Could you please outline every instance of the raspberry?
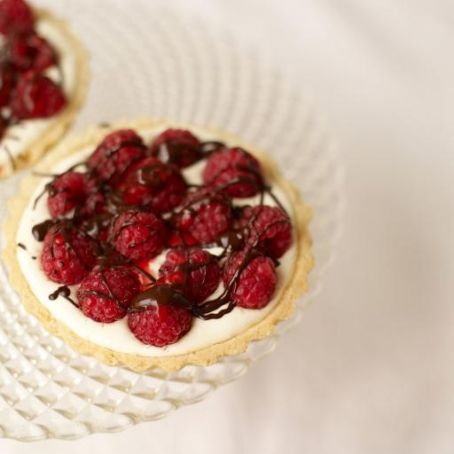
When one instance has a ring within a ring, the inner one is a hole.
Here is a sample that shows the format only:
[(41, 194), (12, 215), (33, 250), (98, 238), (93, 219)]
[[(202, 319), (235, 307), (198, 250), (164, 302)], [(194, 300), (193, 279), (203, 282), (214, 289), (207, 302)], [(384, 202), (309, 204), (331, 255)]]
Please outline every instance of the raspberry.
[(83, 205), (79, 205), (76, 210), (74, 218), (79, 228), (83, 230), (91, 236), (99, 241), (107, 242), (109, 228), (112, 216), (108, 211), (106, 204), (106, 200), (103, 194), (99, 193), (90, 193), (86, 199)]
[(130, 267), (124, 266), (115, 266), (107, 268), (95, 268), (83, 279), (77, 292), (77, 296), (80, 308), (85, 315), (95, 321), (105, 323), (111, 323), (124, 317), (129, 306), (132, 300), (140, 291), (140, 283), (137, 275)]
[(97, 260), (97, 245), (95, 241), (86, 234), (71, 227), (66, 223), (59, 223), (49, 229), (44, 239), (44, 243), (41, 258), (41, 263), (46, 276), (52, 281), (66, 285), (71, 285), (79, 283), (94, 266)]
[(245, 207), (239, 222), (240, 226), (246, 229), (246, 235), (248, 235), (248, 242), (261, 250), (267, 255), (275, 259), (280, 258), (288, 249), (292, 242), (292, 229), (291, 222), (287, 214), (281, 208), (262, 205), (258, 205), (253, 207)]
[(73, 171), (69, 171), (55, 178), (47, 187), (49, 196), (47, 201), (50, 214), (54, 218), (64, 215), (79, 205), (83, 203), (86, 198), (87, 193), (86, 180), (86, 176), (81, 173)]
[(194, 244), (208, 244), (212, 243), (229, 230), (233, 221), (232, 208), (229, 200), (224, 194), (213, 192), (208, 189), (201, 189), (195, 192), (190, 193), (182, 204), (183, 208), (181, 213), (176, 216), (176, 226), (183, 235), (189, 235), (195, 240)]
[(34, 19), (32, 9), (22, 0), (0, 0), (0, 33), (4, 34), (19, 33), (23, 33), (31, 31), (34, 25)]
[(130, 167), (122, 183), (117, 187), (122, 196), (123, 202), (128, 205), (145, 206), (149, 206), (155, 213), (164, 213), (171, 210), (181, 203), (186, 193), (186, 184), (178, 169), (174, 166), (163, 163), (153, 157), (145, 159)]
[(96, 177), (102, 181), (110, 181), (113, 185), (120, 180), (122, 176), (131, 165), (145, 157), (145, 152), (146, 148), (141, 137), (134, 131), (130, 129), (121, 129), (108, 134), (98, 146), (88, 160), (89, 169), (94, 173)]
[(205, 184), (222, 188), (230, 197), (237, 197), (241, 198), (254, 196), (259, 192), (263, 185), (263, 180), (259, 162), (250, 154), (241, 148), (226, 148), (212, 153), (208, 159), (203, 173), (203, 177)]
[[(259, 309), (265, 307), (270, 301), (276, 287), (277, 277), (274, 263), (270, 258), (260, 255), (256, 255), (252, 252), (242, 251), (231, 256), (226, 265), (224, 273), (224, 282), (227, 288), (231, 286), (231, 298), (238, 306), (249, 309)], [(248, 256), (252, 254), (252, 258)]]
[(66, 98), (61, 88), (49, 78), (41, 74), (31, 73), (26, 73), (20, 76), (13, 94), (11, 104), (12, 114), (18, 119), (46, 118), (54, 115), (63, 109), (66, 103)]
[(189, 166), (200, 159), (203, 156), (200, 148), (200, 141), (189, 131), (181, 129), (167, 129), (155, 138), (150, 147), (151, 155), (158, 158), (161, 162), (173, 164), (181, 168)]
[(117, 216), (112, 223), (109, 234), (110, 241), (117, 251), (123, 255), (133, 260), (140, 260), (152, 258), (161, 252), (165, 244), (167, 233), (164, 223), (157, 216), (150, 212), (143, 212), (135, 210), (129, 210)]
[(8, 52), (11, 63), (18, 69), (23, 71), (32, 69), (35, 72), (40, 72), (57, 63), (57, 57), (51, 45), (42, 37), (35, 33), (24, 35), (17, 35), (12, 38), (8, 45)]
[(184, 296), (171, 286), (167, 285), (155, 285), (151, 289), (135, 298), (128, 314), (128, 325), (134, 336), (143, 343), (159, 347), (162, 347), (176, 342), (185, 334), (190, 330), (192, 323), (192, 313), (185, 307), (186, 303)]
[(4, 107), (9, 103), (11, 95), (13, 88), (15, 75), (11, 65), (3, 62), (0, 66), (0, 107)]
[(89, 194), (85, 200), (84, 204), (81, 208), (77, 215), (86, 216), (93, 216), (100, 215), (108, 213), (107, 206), (106, 197), (100, 192), (94, 192)]
[(166, 283), (179, 285), (183, 293), (191, 303), (198, 303), (202, 302), (212, 294), (217, 289), (220, 279), (220, 269), (214, 256), (207, 252), (201, 249), (195, 248), (188, 249), (184, 248), (176, 248), (168, 251), (164, 262), (159, 271), (160, 275)]

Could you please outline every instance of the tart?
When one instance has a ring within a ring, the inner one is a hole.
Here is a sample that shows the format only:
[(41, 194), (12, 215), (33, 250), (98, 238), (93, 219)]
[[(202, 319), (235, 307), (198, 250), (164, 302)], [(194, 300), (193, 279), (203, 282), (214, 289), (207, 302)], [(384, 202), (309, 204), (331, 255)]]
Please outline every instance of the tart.
[(38, 159), (48, 148), (59, 140), (74, 119), (75, 115), (83, 100), (88, 82), (87, 57), (82, 46), (69, 30), (65, 23), (53, 16), (50, 12), (38, 9), (33, 9), (23, 0), (0, 0), (0, 178), (5, 177)]
[(204, 127), (171, 124), (165, 121), (144, 119), (131, 123), (98, 127), (78, 138), (62, 143), (42, 160), (36, 172), (24, 179), (18, 194), (10, 203), (4, 255), (12, 284), (18, 291), (26, 308), (40, 320), (49, 331), (61, 337), (77, 351), (94, 356), (109, 365), (118, 364), (137, 371), (158, 367), (175, 371), (188, 364), (209, 365), (222, 357), (245, 351), (250, 341), (263, 338), (272, 333), (276, 324), (292, 315), (297, 297), (306, 291), (308, 275), (313, 263), (309, 230), (310, 211), (292, 185), (282, 177), (268, 156), (225, 132)]

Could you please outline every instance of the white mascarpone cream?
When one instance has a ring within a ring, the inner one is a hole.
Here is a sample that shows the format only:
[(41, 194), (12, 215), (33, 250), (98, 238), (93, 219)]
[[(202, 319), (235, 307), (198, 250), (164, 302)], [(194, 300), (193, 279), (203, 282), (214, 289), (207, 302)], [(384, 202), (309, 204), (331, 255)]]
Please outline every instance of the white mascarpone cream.
[[(46, 73), (50, 78), (60, 82), (60, 73), (62, 76), (62, 84), (64, 92), (68, 98), (74, 92), (76, 84), (76, 57), (69, 38), (62, 28), (46, 17), (38, 18), (36, 26), (37, 32), (49, 41), (58, 54), (60, 71), (54, 67), (50, 68)], [(36, 119), (24, 120), (17, 124), (9, 127), (0, 142), (0, 167), (5, 166), (9, 168), (12, 166), (11, 160), (7, 153), (14, 159), (32, 146), (36, 141), (46, 130), (49, 126), (58, 121), (59, 115), (54, 117), (43, 119)]]
[[(291, 247), (280, 260), (280, 265), (277, 269), (278, 282), (274, 298), (265, 308), (257, 310), (236, 307), (228, 314), (219, 319), (206, 320), (194, 318), (191, 330), (176, 343), (162, 348), (146, 345), (137, 340), (128, 328), (126, 317), (111, 324), (98, 323), (90, 319), (68, 301), (60, 296), (55, 300), (50, 300), (49, 296), (59, 285), (48, 280), (41, 268), (39, 257), (43, 244), (35, 240), (32, 234), (32, 226), (50, 218), (46, 197), (41, 197), (34, 210), (33, 205), (36, 198), (41, 192), (48, 179), (44, 178), (31, 197), (20, 223), (16, 238), (18, 243), (25, 245), (26, 250), (17, 247), (17, 257), (22, 271), (36, 297), (50, 312), (54, 318), (65, 325), (82, 338), (103, 347), (125, 353), (148, 356), (165, 356), (185, 354), (229, 339), (261, 321), (278, 303), (280, 291), (290, 278), (294, 264), (296, 252), (295, 246)], [(64, 172), (72, 165), (86, 159), (94, 148), (86, 148), (79, 151), (56, 165), (52, 172), (59, 173)], [(197, 184), (202, 183), (202, 175), (204, 160), (182, 171), (188, 183)], [(271, 188), (293, 219), (293, 214), (290, 202), (284, 191), (275, 185)], [(166, 251), (150, 261), (150, 271), (156, 275), (165, 257)], [(165, 128), (161, 127), (153, 130), (138, 130), (147, 143)], [(233, 199), (234, 205), (259, 204), (260, 195), (249, 199)], [(194, 130), (201, 140), (215, 140), (215, 138)], [(272, 197), (265, 195), (264, 204), (277, 205)], [(220, 254), (220, 248), (207, 249), (214, 254)], [(212, 297), (222, 292), (222, 283)], [(76, 300), (75, 285), (72, 289), (72, 297)]]

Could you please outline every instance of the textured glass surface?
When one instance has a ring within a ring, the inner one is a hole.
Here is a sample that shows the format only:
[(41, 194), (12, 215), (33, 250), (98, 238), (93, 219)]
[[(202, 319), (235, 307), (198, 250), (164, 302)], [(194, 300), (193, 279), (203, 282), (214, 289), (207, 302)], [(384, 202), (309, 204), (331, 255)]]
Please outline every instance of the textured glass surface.
[[(135, 0), (133, 11), (126, 2), (92, 1), (85, 0), (76, 2), (60, 1), (56, 12), (75, 19), (72, 27), (83, 39), (92, 54), (92, 82), (89, 97), (77, 123), (79, 127), (104, 121), (153, 116), (219, 127), (237, 134), (246, 141), (270, 152), (289, 178), (299, 186), (306, 201), (313, 208), (314, 216), (311, 226), (317, 265), (311, 275), (311, 290), (299, 303), (295, 316), (279, 326), (276, 333), (267, 339), (252, 343), (244, 354), (229, 357), (210, 367), (186, 367), (175, 374), (156, 370), (140, 374), (116, 367), (108, 367), (72, 351), (61, 340), (50, 335), (21, 306), (20, 299), (10, 287), (2, 266), (0, 273), (0, 435), (27, 441), (51, 438), (77, 438), (91, 433), (117, 431), (140, 422), (158, 419), (181, 406), (199, 401), (216, 388), (243, 375), (251, 363), (273, 350), (280, 336), (299, 320), (304, 306), (320, 291), (321, 276), (332, 257), (333, 247), (338, 236), (341, 205), (341, 178), (335, 153), (329, 140), (300, 92), (301, 88), (293, 85), (258, 52), (245, 49), (234, 37), (196, 19), (153, 8), (151, 2)], [(0, 222), (6, 216), (5, 201), (14, 193), (19, 176), (0, 184)], [(108, 3), (109, 14), (102, 13)], [(94, 17), (104, 17), (101, 24)]]

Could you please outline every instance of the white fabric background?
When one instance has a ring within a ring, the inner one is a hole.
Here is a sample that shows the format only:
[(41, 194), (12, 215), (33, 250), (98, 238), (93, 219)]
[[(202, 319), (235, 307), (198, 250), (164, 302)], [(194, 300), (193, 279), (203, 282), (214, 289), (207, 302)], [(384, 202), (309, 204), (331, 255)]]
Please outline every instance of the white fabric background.
[[(316, 453), (452, 453), (454, 449), (454, 279), (454, 136), (452, 122), (454, 111), (454, 4), (447, 0), (369, 0), (172, 0), (167, 3), (190, 9), (211, 20), (229, 24), (230, 29), (247, 40), (267, 45), (286, 71), (296, 74), (302, 85), (312, 87), (311, 93), (339, 142), (346, 171), (347, 208), (345, 215), (345, 230), (334, 266), (326, 274), (323, 293), (307, 312), (301, 324), (281, 341), (275, 353), (256, 364), (244, 378), (218, 391), (202, 403), (182, 409), (161, 421), (142, 425), (115, 435), (96, 435), (73, 443), (54, 441), (25, 445), (10, 441), (0, 441), (1, 454), (144, 453)], [(55, 0), (40, 2), (50, 6)]]

